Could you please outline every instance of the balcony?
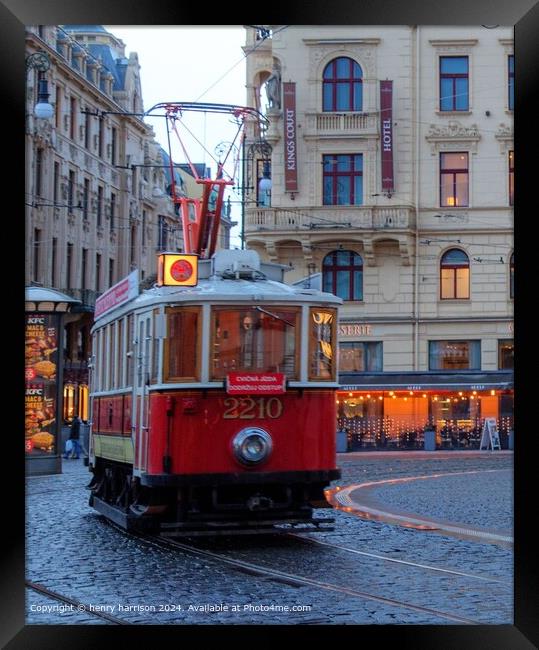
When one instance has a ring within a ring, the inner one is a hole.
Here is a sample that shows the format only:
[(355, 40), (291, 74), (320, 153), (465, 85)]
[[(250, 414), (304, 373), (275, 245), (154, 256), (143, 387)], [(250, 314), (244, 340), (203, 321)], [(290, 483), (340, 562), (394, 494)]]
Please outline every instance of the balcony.
[(102, 292), (98, 292), (94, 290), (77, 288), (79, 289), (61, 289), (62, 292), (76, 299), (81, 301), (81, 305), (77, 305), (71, 310), (73, 313), (94, 312), (96, 299), (100, 296)]
[(355, 229), (377, 231), (382, 230), (386, 231), (407, 230), (415, 228), (415, 210), (410, 207), (372, 207), (350, 206), (322, 206), (313, 208), (299, 208), (295, 210), (291, 210), (276, 208), (261, 208), (247, 209), (245, 219), (245, 230), (247, 234), (269, 232), (313, 231), (349, 229)]
[(306, 113), (306, 122), (304, 132), (304, 138), (310, 138), (339, 137), (343, 138), (366, 137), (378, 137), (379, 133), (378, 122), (378, 115), (366, 113), (336, 113), (324, 112), (322, 113)]

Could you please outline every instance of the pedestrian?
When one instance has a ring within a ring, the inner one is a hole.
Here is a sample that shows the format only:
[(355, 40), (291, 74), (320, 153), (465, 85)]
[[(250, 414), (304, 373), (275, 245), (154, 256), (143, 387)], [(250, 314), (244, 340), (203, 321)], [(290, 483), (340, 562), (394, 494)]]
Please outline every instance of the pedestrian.
[[(80, 436), (80, 428), (81, 422), (79, 418), (75, 415), (72, 422), (71, 427), (69, 438), (72, 444), (71, 453), (71, 458), (79, 459), (81, 451), (79, 440)], [(69, 457), (67, 452), (63, 457), (66, 459)]]

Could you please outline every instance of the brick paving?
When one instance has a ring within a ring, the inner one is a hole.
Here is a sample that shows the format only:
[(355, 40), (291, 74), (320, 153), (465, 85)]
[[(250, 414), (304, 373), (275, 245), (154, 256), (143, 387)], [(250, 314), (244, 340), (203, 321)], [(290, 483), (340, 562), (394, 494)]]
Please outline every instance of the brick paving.
[[(87, 484), (91, 476), (81, 461), (65, 461), (62, 475), (28, 478), (26, 507), (27, 533), (26, 578), (87, 605), (87, 611), (73, 611), (44, 595), (27, 588), (26, 624), (110, 625), (88, 613), (91, 605), (134, 624), (356, 624), (448, 624), (448, 620), (355, 596), (309, 587), (297, 587), (238, 572), (222, 564), (181, 552), (165, 550), (130, 537), (108, 525), (88, 504)], [(366, 520), (335, 510), (335, 532), (305, 536), (345, 548), (336, 548), (283, 537), (228, 538), (198, 542), (203, 547), (288, 573), (457, 615), (488, 624), (513, 624), (513, 552), (511, 548), (400, 527), (382, 522)], [(512, 452), (374, 452), (339, 454), (338, 463), (343, 472), (341, 486), (408, 476), (429, 476), (439, 473), (472, 471), (477, 473), (377, 487), (376, 498), (394, 508), (488, 528), (511, 529), (512, 517)], [(498, 583), (441, 573), (352, 552), (365, 552), (426, 565), (433, 565), (497, 579)], [(328, 516), (330, 510), (320, 510), (319, 515)]]

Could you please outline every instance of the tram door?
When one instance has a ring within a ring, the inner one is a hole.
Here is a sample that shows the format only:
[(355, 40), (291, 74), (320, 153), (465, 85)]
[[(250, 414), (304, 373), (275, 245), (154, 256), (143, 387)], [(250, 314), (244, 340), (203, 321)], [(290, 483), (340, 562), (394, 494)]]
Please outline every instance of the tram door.
[(138, 315), (136, 327), (136, 359), (133, 404), (135, 413), (134, 418), (135, 429), (134, 444), (134, 461), (135, 469), (144, 472), (147, 466), (149, 435), (149, 415), (148, 411), (149, 403), (149, 388), (151, 363), (152, 311)]

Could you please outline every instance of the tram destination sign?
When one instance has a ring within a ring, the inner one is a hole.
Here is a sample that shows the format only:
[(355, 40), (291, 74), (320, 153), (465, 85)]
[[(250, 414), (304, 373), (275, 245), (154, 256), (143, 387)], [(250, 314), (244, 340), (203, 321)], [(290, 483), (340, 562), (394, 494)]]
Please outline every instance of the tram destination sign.
[(127, 276), (109, 289), (98, 298), (95, 305), (94, 320), (103, 314), (137, 296), (139, 292), (138, 270), (135, 270)]
[(228, 394), (243, 395), (255, 394), (260, 395), (271, 395), (284, 394), (286, 391), (286, 376), (282, 373), (262, 373), (240, 372), (232, 372), (227, 375), (226, 382), (226, 390)]

